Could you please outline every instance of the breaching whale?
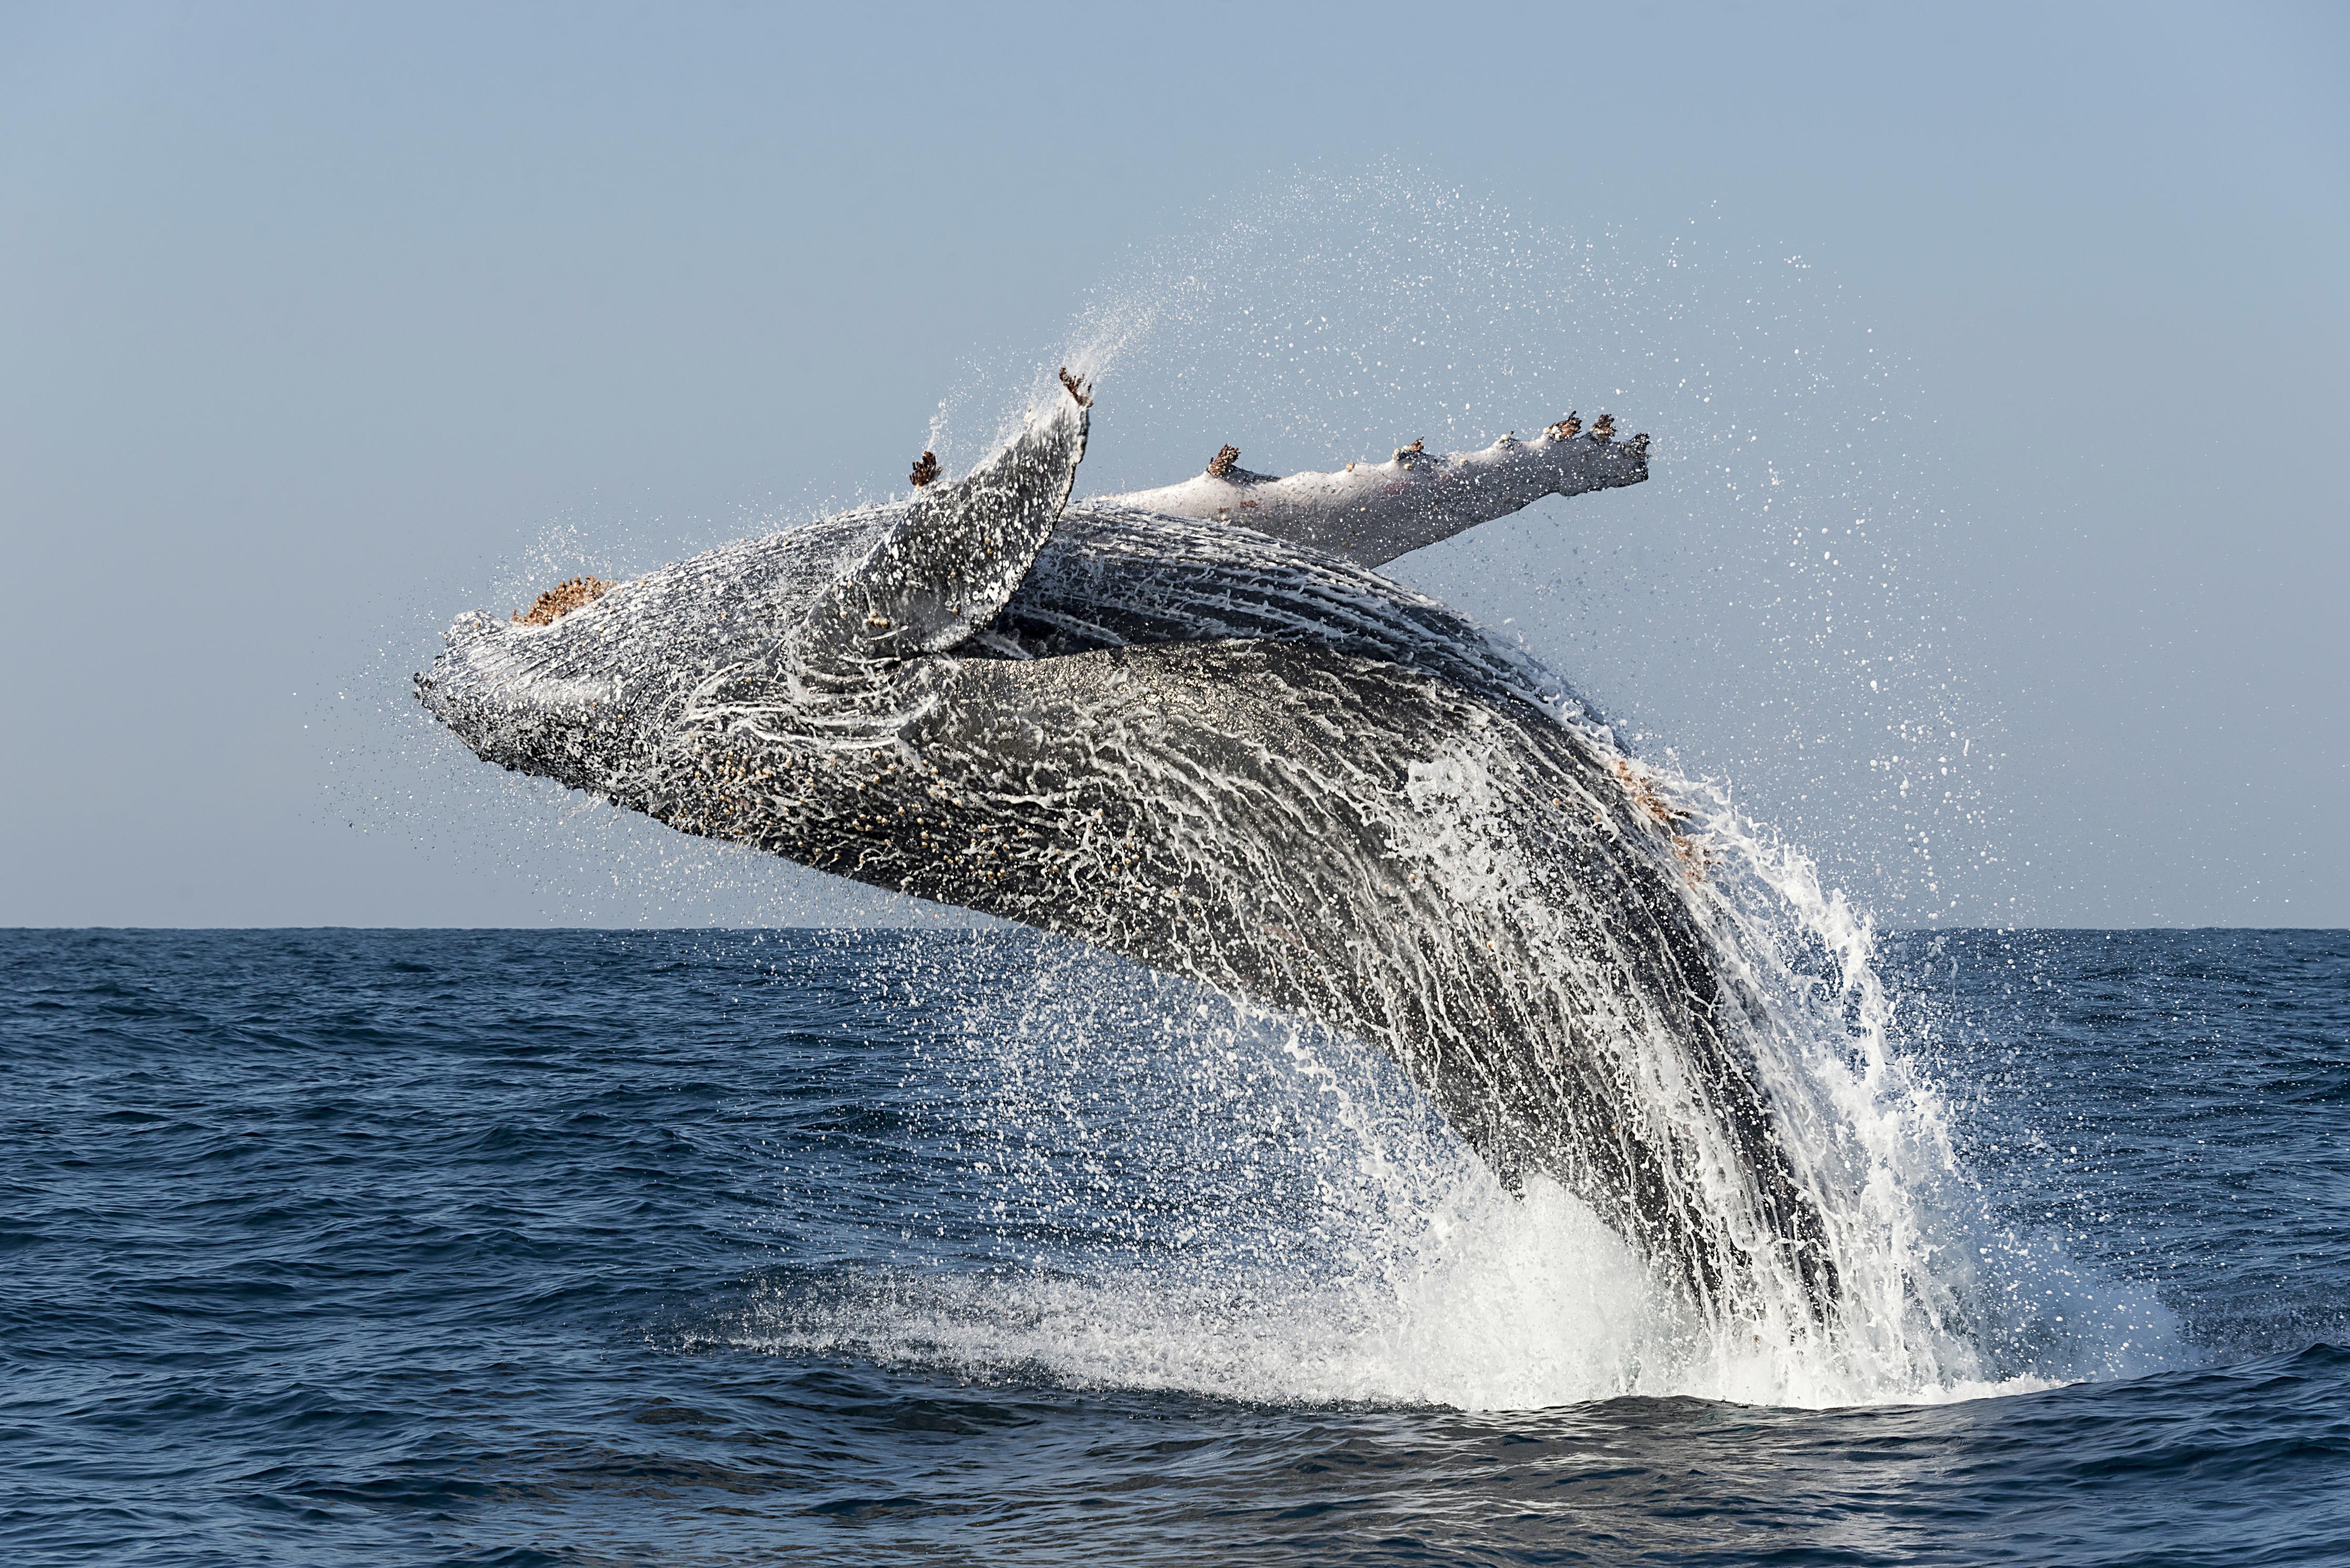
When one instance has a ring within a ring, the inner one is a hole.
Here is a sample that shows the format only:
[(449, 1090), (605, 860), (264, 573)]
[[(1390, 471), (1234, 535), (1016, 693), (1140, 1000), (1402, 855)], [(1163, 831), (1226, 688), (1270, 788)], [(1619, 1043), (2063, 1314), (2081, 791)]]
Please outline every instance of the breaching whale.
[(1715, 949), (1691, 888), (1700, 866), (1648, 774), (1547, 670), (1375, 568), (1404, 553), (1551, 495), (1644, 481), (1648, 441), (1565, 419), (1536, 437), (1448, 456), (1407, 447), (1388, 461), (1280, 479), (1241, 471), (1230, 448), (1196, 478), (1164, 489), (1070, 504), (1092, 400), (1066, 372), (1050, 404), (972, 472), (944, 483), (926, 452), (912, 494), (732, 545), (616, 586), (575, 581), (525, 617), (463, 616), (417, 688), (426, 707), (484, 760), (573, 787), (688, 832), (742, 843), (833, 874), (1060, 933), (1367, 1041), (1397, 1059), (1452, 1128), (1512, 1185), (1544, 1174), (1583, 1199), (1700, 1312), (1718, 1320), (1767, 1272), (1825, 1316), (1835, 1308), (1837, 1270), (1815, 1189), (1789, 1157), (1743, 1042), (1762, 1005)]

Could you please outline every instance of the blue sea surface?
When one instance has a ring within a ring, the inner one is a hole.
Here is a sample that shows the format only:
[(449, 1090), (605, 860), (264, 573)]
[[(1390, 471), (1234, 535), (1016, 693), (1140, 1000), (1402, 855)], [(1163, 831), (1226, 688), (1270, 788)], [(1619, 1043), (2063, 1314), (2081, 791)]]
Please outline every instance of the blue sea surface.
[[(1367, 1065), (1361, 1093), (1299, 1092), (1295, 1042), (1241, 1028), (1182, 988), (1021, 933), (245, 931), (0, 932), (0, 1562), (14, 1563), (1473, 1563), (2251, 1564), (2350, 1562), (2350, 932), (1944, 932), (1887, 939), (1880, 965), (1900, 999), (1900, 1046), (1940, 1089), (1958, 1157), (2002, 1233), (2056, 1256), (2080, 1296), (2158, 1302), (2168, 1326), (2103, 1376), (1955, 1401), (1805, 1409), (1624, 1397), (1515, 1410), (1313, 1391), (1346, 1386), (1347, 1336), (1274, 1312), (1264, 1282), (1343, 1275), (1378, 1218), (1311, 1158), (1347, 1106), (1350, 1150), (1441, 1140)], [(1267, 1219), (1320, 1206), (1360, 1220), (1323, 1252)], [(1249, 1259), (1248, 1281), (1219, 1294), (1225, 1259)]]

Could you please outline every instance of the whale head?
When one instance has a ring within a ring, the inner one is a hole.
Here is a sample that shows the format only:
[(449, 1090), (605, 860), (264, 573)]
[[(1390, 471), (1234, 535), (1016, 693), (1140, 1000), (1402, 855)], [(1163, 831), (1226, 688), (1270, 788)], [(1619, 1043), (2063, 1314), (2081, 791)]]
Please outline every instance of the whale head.
[(1062, 514), (1085, 449), (1089, 400), (1076, 385), (962, 479), (919, 489), (911, 497), (840, 514), (761, 539), (744, 541), (615, 586), (576, 580), (509, 619), (478, 609), (456, 619), (431, 669), (413, 678), (422, 705), (483, 759), (660, 815), (665, 780), (679, 778), (680, 747), (703, 751), (733, 728), (753, 723), (767, 744), (799, 745), (813, 754), (877, 734), (913, 701), (930, 656), (950, 651), (986, 624), (1009, 599)]

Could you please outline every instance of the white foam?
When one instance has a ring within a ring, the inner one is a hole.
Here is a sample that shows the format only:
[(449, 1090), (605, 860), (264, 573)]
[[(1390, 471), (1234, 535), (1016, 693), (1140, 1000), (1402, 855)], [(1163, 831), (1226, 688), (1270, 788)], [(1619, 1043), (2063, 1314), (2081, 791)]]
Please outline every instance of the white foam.
[(1201, 1269), (1198, 1257), (1075, 1274), (1053, 1270), (884, 1270), (815, 1299), (799, 1284), (764, 1286), (749, 1305), (690, 1339), (782, 1355), (858, 1355), (896, 1365), (936, 1367), (983, 1381), (1046, 1379), (1071, 1387), (1180, 1392), (1253, 1403), (1432, 1405), (1478, 1410), (1542, 1408), (1627, 1396), (1674, 1396), (1799, 1407), (1947, 1401), (2045, 1388), (2062, 1380), (2036, 1373), (1887, 1385), (1791, 1352), (1785, 1342), (1721, 1343), (1679, 1317), (1620, 1241), (1555, 1186), (1538, 1180), (1522, 1200), (1480, 1182), (1462, 1182), (1447, 1206), (1403, 1216), (1409, 1238), (1349, 1237), (1380, 1252), (1375, 1266), (1315, 1284), (1287, 1270)]

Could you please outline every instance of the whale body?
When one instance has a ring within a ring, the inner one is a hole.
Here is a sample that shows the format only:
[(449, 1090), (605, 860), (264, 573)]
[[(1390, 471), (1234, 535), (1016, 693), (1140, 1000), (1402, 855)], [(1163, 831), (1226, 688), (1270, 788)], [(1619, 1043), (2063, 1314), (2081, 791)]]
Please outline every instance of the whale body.
[(1378, 575), (1378, 563), (1534, 498), (1645, 479), (1645, 448), (1578, 434), (1565, 421), (1537, 441), (1281, 481), (1232, 471), (1137, 496), (1069, 504), (1090, 405), (1076, 384), (963, 479), (710, 552), (619, 586), (540, 626), (469, 614), (417, 685), (424, 704), (484, 760), (573, 787), (690, 833), (737, 842), (864, 883), (1020, 921), (1325, 1024), (1388, 1053), (1505, 1182), (1547, 1175), (1586, 1201), (1680, 1295), (1716, 1318), (1763, 1272), (1794, 1282), (1816, 1315), (1834, 1310), (1838, 1274), (1814, 1190), (1788, 1157), (1742, 1042), (1761, 1005), (1717, 954), (1691, 891), (1692, 864), (1647, 774), (1556, 678), (1440, 604)]

